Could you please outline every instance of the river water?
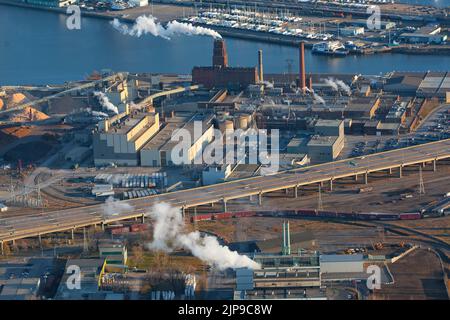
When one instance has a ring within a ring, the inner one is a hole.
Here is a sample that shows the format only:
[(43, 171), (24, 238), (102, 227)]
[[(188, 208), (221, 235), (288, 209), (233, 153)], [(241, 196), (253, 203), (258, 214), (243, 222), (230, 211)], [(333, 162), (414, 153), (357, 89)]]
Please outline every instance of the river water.
[[(109, 69), (116, 71), (147, 72), (189, 73), (194, 65), (211, 65), (213, 38), (183, 36), (175, 38), (170, 41), (150, 36), (135, 38), (121, 34), (113, 28), (107, 20), (90, 18), (82, 18), (81, 30), (67, 30), (66, 25), (66, 16), (45, 11), (27, 9), (0, 5), (0, 85), (33, 84), (50, 84), (83, 79), (94, 70)], [(450, 70), (450, 56), (436, 55), (424, 56), (396, 54), (385, 54), (339, 58), (312, 55), (307, 51), (307, 72), (334, 73), (377, 74), (394, 70), (409, 71)], [(298, 50), (292, 47), (230, 38), (227, 43), (230, 64), (234, 66), (254, 66), (257, 62), (257, 49), (263, 49), (265, 73), (277, 73), (298, 70)]]

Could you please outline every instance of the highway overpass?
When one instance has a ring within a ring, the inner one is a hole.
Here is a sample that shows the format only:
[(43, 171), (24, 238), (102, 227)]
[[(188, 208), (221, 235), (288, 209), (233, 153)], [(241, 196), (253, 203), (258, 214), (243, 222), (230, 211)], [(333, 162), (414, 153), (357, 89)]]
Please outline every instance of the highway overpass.
[(243, 179), (202, 187), (168, 193), (142, 198), (123, 201), (131, 205), (134, 209), (113, 215), (105, 216), (103, 204), (18, 217), (6, 217), (0, 218), (0, 242), (3, 246), (4, 242), (30, 237), (39, 237), (44, 234), (55, 232), (68, 231), (91, 225), (102, 225), (123, 220), (145, 218), (146, 213), (155, 203), (164, 202), (182, 209), (220, 202), (226, 211), (227, 201), (256, 195), (261, 205), (263, 204), (263, 194), (270, 192), (292, 188), (296, 198), (298, 187), (323, 182), (329, 182), (332, 189), (333, 180), (349, 177), (360, 177), (362, 182), (370, 183), (370, 173), (386, 170), (390, 174), (394, 174), (401, 177), (403, 168), (407, 166), (430, 163), (433, 169), (436, 170), (438, 161), (450, 158), (450, 139), (439, 141), (355, 158), (338, 161), (281, 172), (267, 176), (261, 176)]

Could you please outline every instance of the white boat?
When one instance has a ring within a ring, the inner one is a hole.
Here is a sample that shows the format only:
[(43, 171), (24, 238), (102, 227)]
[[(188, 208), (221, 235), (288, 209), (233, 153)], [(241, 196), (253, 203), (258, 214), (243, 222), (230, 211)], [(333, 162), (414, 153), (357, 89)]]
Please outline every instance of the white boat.
[(337, 41), (323, 41), (325, 42), (320, 42), (313, 45), (312, 52), (312, 53), (317, 54), (329, 55), (338, 56), (344, 56), (348, 54), (349, 52), (341, 42)]

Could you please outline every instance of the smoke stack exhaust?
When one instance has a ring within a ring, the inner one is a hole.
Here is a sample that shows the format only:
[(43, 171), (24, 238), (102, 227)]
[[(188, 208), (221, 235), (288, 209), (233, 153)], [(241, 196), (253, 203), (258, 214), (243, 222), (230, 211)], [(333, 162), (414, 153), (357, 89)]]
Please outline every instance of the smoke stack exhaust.
[(264, 81), (263, 76), (263, 63), (262, 52), (261, 48), (258, 52), (258, 63), (259, 77), (259, 81), (262, 82)]
[(306, 90), (306, 83), (305, 64), (305, 58), (304, 45), (304, 41), (300, 42), (299, 62), (299, 73), (300, 87), (302, 90), (304, 94)]

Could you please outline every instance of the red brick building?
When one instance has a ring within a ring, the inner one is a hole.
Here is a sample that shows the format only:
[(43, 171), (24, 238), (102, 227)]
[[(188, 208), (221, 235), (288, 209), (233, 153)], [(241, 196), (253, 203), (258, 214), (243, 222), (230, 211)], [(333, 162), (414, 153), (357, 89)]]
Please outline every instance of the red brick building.
[(258, 83), (257, 67), (228, 67), (228, 58), (224, 40), (221, 39), (214, 42), (213, 56), (212, 60), (213, 64), (211, 67), (194, 67), (192, 71), (192, 80), (194, 84), (200, 84), (208, 88), (245, 89), (248, 85)]

